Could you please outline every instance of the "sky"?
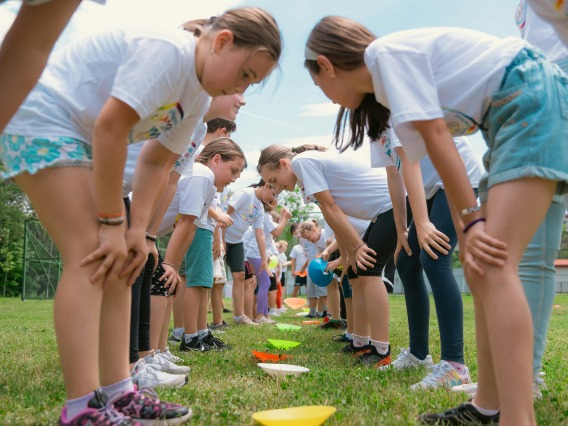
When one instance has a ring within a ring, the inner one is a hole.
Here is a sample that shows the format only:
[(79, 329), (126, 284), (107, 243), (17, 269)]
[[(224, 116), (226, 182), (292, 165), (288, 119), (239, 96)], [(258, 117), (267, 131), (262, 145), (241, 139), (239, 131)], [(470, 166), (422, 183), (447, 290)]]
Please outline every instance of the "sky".
[[(513, 18), (518, 0), (368, 0), (259, 0), (255, 1), (215, 0), (202, 1), (188, 0), (108, 0), (104, 7), (84, 0), (61, 41), (65, 42), (76, 34), (110, 26), (147, 25), (168, 25), (177, 26), (188, 20), (213, 16), (229, 8), (241, 6), (259, 6), (274, 14), (284, 38), (284, 49), (280, 64), (263, 87), (245, 95), (247, 105), (242, 108), (236, 120), (238, 129), (231, 137), (245, 150), (249, 167), (231, 188), (235, 189), (257, 182), (256, 164), (262, 148), (274, 143), (295, 146), (305, 143), (316, 143), (330, 147), (338, 107), (330, 102), (314, 84), (303, 65), (304, 44), (311, 29), (324, 15), (342, 15), (359, 21), (379, 37), (397, 31), (421, 27), (444, 26), (464, 27), (486, 32), (498, 36), (520, 37)], [(479, 133), (469, 138), (480, 157), (486, 149), (483, 140)], [(368, 143), (359, 150), (346, 153), (364, 161), (369, 161)], [(20, 2), (8, 1), (0, 9), (14, 10)], [(4, 17), (0, 12), (0, 27)]]

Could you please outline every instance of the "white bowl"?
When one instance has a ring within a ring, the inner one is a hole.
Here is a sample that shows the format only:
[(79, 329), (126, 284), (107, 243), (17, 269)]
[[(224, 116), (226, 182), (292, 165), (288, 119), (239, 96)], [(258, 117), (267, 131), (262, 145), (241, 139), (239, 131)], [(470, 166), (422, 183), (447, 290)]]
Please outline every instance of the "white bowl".
[(310, 312), (299, 312), (294, 315), (299, 316), (300, 316), (304, 317), (310, 314), (308, 313)]
[(301, 366), (286, 364), (262, 363), (258, 363), (258, 366), (264, 370), (268, 374), (275, 377), (278, 376), (282, 376), (293, 375), (298, 376), (302, 374), (310, 371), (309, 369)]

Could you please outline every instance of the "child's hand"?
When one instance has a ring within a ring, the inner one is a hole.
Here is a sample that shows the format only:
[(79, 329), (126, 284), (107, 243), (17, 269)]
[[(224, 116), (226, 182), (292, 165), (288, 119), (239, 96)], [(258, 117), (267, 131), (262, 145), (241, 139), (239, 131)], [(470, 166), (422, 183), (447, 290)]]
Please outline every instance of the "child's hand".
[(167, 290), (171, 293), (176, 286), (179, 280), (181, 283), (181, 279), (176, 268), (166, 263), (162, 263), (162, 266), (165, 272), (159, 279), (161, 281), (165, 281), (164, 286), (169, 289)]
[(222, 212), (218, 212), (218, 218), (217, 222), (220, 227), (225, 228), (231, 226), (234, 222), (230, 215), (227, 214)]
[(437, 229), (434, 224), (428, 221), (427, 223), (418, 225), (416, 227), (419, 245), (432, 259), (436, 260), (439, 258), (432, 249), (435, 249), (446, 256), (451, 248), (449, 242), (449, 238), (442, 232)]
[(464, 260), (463, 265), (465, 270), (467, 268), (472, 270), (482, 277), (485, 273), (483, 264), (495, 266), (503, 266), (505, 263), (504, 259), (508, 258), (507, 244), (489, 235), (485, 230), (485, 222), (479, 222), (469, 229), (468, 233), (465, 236)]
[(179, 275), (179, 273), (176, 273), (177, 277), (176, 281), (175, 279), (171, 284), (165, 284), (164, 287), (167, 288), (169, 294), (173, 294), (178, 284), (181, 284), (181, 278)]
[(396, 263), (398, 256), (403, 247), (408, 256), (412, 256), (412, 251), (408, 243), (408, 233), (407, 231), (403, 232), (400, 232), (397, 234), (398, 236), (397, 246), (395, 250), (394, 257), (394, 261), (396, 265)]
[(326, 271), (332, 271), (336, 269), (340, 266), (342, 265), (343, 259), (340, 257), (336, 259), (327, 263)]
[(80, 266), (84, 266), (101, 259), (101, 263), (90, 279), (92, 283), (103, 280), (103, 288), (107, 288), (112, 278), (117, 280), (124, 261), (127, 257), (127, 247), (125, 239), (125, 224), (121, 225), (100, 225), (98, 235), (99, 244), (96, 250), (87, 256), (81, 261)]
[(329, 259), (330, 254), (325, 248), (321, 253), (321, 258), (326, 261), (330, 260)]
[(291, 219), (292, 215), (290, 211), (284, 207), (281, 210), (281, 216), (288, 220)]
[(144, 230), (138, 231), (131, 227), (126, 233), (125, 239), (127, 244), (128, 254), (127, 258), (124, 263), (119, 277), (128, 277), (128, 283), (133, 284), (143, 269), (148, 258), (148, 253), (149, 249), (147, 244)]
[(259, 273), (259, 274), (262, 273), (262, 270), (266, 271), (269, 277), (273, 277), (274, 275), (270, 270), (269, 266), (268, 265), (268, 261), (266, 262), (261, 262), (261, 267)]
[(368, 267), (372, 267), (376, 261), (373, 256), (376, 256), (376, 252), (365, 244), (364, 244), (355, 251), (354, 259), (356, 264), (356, 267), (362, 270), (366, 271)]

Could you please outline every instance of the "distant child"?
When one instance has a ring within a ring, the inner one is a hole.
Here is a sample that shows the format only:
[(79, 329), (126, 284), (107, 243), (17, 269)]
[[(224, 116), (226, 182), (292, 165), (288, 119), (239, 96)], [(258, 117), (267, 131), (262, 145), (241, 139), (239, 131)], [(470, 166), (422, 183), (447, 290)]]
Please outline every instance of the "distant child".
[(276, 303), (279, 310), (285, 309), (282, 304), (282, 300), (286, 293), (286, 278), (288, 267), (291, 263), (286, 256), (286, 251), (288, 247), (288, 242), (284, 240), (280, 240), (276, 242), (276, 246), (278, 250), (278, 255), (281, 272), (279, 282), (279, 286)]
[[(300, 243), (303, 247), (307, 257), (308, 264), (317, 258), (321, 257), (321, 253), (326, 247), (325, 235), (323, 231), (319, 226), (317, 220), (309, 220), (300, 223)], [(327, 316), (327, 288), (318, 286), (314, 283), (308, 273), (307, 280), (307, 296), (310, 310), (307, 317), (312, 318)]]

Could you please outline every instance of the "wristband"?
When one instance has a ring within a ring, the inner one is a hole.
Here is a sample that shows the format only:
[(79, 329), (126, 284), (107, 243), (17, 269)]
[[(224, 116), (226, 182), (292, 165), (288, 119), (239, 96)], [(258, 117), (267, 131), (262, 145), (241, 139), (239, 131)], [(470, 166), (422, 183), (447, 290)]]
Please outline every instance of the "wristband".
[(463, 229), (463, 233), (465, 234), (471, 227), (477, 223), (482, 222), (486, 222), (486, 218), (482, 217), (477, 219), (476, 219), (467, 224)]
[(476, 206), (464, 209), (459, 212), (459, 216), (462, 217), (473, 213), (480, 210), (481, 208), (481, 206), (480, 205), (476, 205)]
[(171, 267), (175, 269), (177, 269), (174, 267), (176, 266), (171, 263), (163, 262), (160, 264), (169, 266)]
[(146, 231), (145, 235), (146, 239), (150, 240), (154, 242), (158, 241), (157, 240), (157, 236), (155, 235), (153, 235)]
[(358, 249), (367, 244), (364, 242), (363, 242), (354, 248), (354, 252), (357, 252)]
[(120, 213), (112, 213), (108, 214), (104, 213), (99, 213), (98, 216), (100, 218), (119, 218), (123, 217), (123, 212), (118, 212)]
[(112, 218), (99, 216), (98, 219), (99, 223), (105, 225), (109, 225), (113, 226), (116, 225), (121, 225), (124, 221), (124, 216), (116, 217)]

